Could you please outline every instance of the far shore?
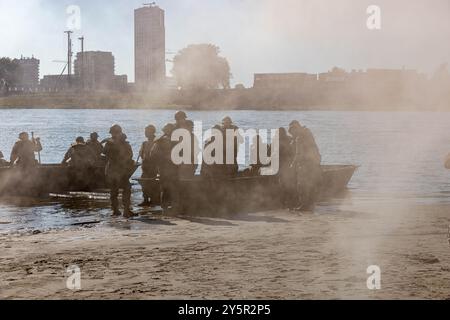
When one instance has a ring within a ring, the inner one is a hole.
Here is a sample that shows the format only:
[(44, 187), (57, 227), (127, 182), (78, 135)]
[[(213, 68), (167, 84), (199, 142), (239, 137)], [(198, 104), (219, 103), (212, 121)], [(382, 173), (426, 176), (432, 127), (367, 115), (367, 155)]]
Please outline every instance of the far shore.
[(125, 109), (148, 110), (156, 109), (171, 110), (194, 110), (198, 111), (227, 110), (285, 111), (401, 111), (408, 112), (412, 111), (441, 112), (450, 111), (450, 102), (435, 104), (397, 100), (358, 98), (349, 97), (337, 99), (325, 96), (318, 100), (312, 100), (300, 97), (294, 98), (285, 96), (281, 94), (275, 95), (256, 92), (251, 89), (245, 90), (230, 90), (226, 91), (220, 90), (205, 91), (200, 93), (171, 91), (172, 92), (152, 92), (147, 94), (115, 93), (104, 92), (99, 94), (75, 93), (65, 94), (61, 93), (45, 94), (33, 94), (0, 96), (0, 109)]

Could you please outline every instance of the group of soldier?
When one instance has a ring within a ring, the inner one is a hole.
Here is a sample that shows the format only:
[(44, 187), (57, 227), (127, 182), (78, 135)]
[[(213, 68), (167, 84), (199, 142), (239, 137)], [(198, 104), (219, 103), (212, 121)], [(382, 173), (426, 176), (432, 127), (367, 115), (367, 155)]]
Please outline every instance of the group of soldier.
[[(170, 208), (176, 210), (178, 202), (178, 180), (194, 178), (198, 168), (196, 160), (198, 153), (198, 141), (194, 134), (194, 124), (182, 110), (175, 114), (175, 123), (166, 124), (162, 130), (162, 134), (158, 139), (156, 127), (151, 124), (145, 128), (146, 141), (142, 143), (138, 156), (142, 161), (142, 179), (150, 181), (159, 179), (157, 192), (148, 184), (143, 184), (143, 202), (139, 205), (143, 207), (159, 204), (166, 210)], [(78, 137), (65, 155), (62, 163), (69, 166), (69, 172), (71, 183), (81, 190), (87, 188), (95, 177), (89, 174), (90, 167), (104, 167), (107, 185), (110, 190), (110, 196), (113, 215), (122, 215), (119, 204), (119, 190), (122, 190), (123, 214), (125, 218), (134, 216), (131, 206), (131, 188), (130, 179), (138, 165), (133, 159), (133, 151), (120, 125), (115, 125), (110, 128), (110, 138), (100, 141), (97, 133), (93, 132), (86, 143), (83, 137)], [(279, 177), (283, 205), (287, 208), (304, 211), (312, 211), (319, 195), (322, 182), (321, 156), (311, 131), (294, 120), (289, 126), (289, 130), (279, 128), (279, 158), (280, 162)], [(11, 153), (11, 162), (7, 162), (0, 151), (0, 166), (14, 165), (25, 169), (36, 165), (35, 152), (40, 152), (42, 148), (39, 138), (30, 138), (27, 133), (21, 133)], [(236, 133), (232, 151), (234, 164), (202, 164), (201, 176), (205, 178), (225, 179), (237, 176), (239, 169), (237, 157), (240, 142)], [(192, 161), (188, 164), (175, 165), (171, 157), (175, 143), (172, 139), (172, 133), (178, 129), (185, 129), (190, 133), (193, 140)], [(238, 128), (228, 116), (221, 123), (213, 128), (224, 132), (231, 129), (237, 132)], [(250, 170), (250, 174), (257, 175), (260, 166), (257, 162)], [(206, 142), (205, 147), (214, 142), (214, 136)], [(257, 135), (256, 147), (260, 147)], [(228, 145), (225, 140), (223, 146)], [(224, 153), (228, 152), (224, 146)]]

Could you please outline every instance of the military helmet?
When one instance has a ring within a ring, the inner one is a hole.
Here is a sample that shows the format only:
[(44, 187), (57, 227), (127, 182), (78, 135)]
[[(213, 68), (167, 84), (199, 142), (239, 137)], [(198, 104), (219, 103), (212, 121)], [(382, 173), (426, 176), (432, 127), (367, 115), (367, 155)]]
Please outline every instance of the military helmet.
[(76, 139), (76, 143), (85, 143), (85, 142), (84, 138), (80, 136), (81, 137), (77, 137)]
[(169, 123), (165, 125), (162, 130), (165, 134), (169, 134), (173, 132), (175, 129), (175, 125), (174, 125), (170, 123)]
[(152, 125), (150, 125), (146, 127), (145, 130), (146, 133), (155, 134), (156, 132), (156, 127)]
[(295, 120), (291, 122), (289, 126), (290, 127), (301, 127), (301, 125), (299, 121)]
[(95, 139), (99, 138), (99, 134), (96, 132), (94, 132), (90, 134), (91, 139)]
[(222, 120), (222, 124), (225, 125), (231, 125), (233, 122), (231, 118), (227, 116), (228, 117), (226, 117)]
[(121, 126), (116, 124), (117, 125), (113, 125), (110, 129), (109, 133), (112, 134), (119, 134), (123, 133)]
[(183, 111), (178, 111), (175, 115), (175, 120), (178, 121), (186, 120), (188, 118), (186, 113)]

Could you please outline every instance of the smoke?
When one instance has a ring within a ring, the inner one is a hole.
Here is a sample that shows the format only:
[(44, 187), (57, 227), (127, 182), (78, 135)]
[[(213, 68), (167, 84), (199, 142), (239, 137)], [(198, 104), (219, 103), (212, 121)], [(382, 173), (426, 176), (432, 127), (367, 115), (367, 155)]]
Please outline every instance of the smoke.
[[(432, 4), (424, 0), (373, 1), (363, 0), (330, 1), (326, 0), (223, 0), (219, 1), (195, 0), (162, 0), (157, 3), (166, 10), (167, 50), (177, 51), (192, 43), (214, 43), (222, 49), (222, 54), (229, 59), (235, 83), (252, 84), (253, 74), (261, 72), (285, 72), (302, 71), (316, 73), (329, 70), (333, 65), (349, 69), (361, 69), (369, 67), (399, 68), (403, 66), (429, 72), (435, 69), (439, 64), (450, 60), (450, 3), (446, 0), (435, 0)], [(51, 61), (65, 57), (64, 30), (66, 26), (66, 8), (70, 5), (80, 5), (82, 16), (82, 29), (78, 33), (85, 35), (87, 50), (111, 50), (116, 58), (117, 74), (127, 73), (130, 79), (134, 79), (133, 46), (133, 10), (142, 5), (141, 1), (127, 1), (113, 0), (106, 3), (100, 0), (88, 1), (83, 0), (73, 1), (30, 0), (19, 3), (12, 0), (0, 0), (0, 37), (8, 46), (2, 46), (2, 55), (15, 57), (34, 54), (41, 59), (41, 74), (58, 73), (62, 67)], [(371, 31), (366, 28), (367, 15), (366, 10), (369, 5), (378, 5), (381, 9), (382, 25), (381, 30)]]

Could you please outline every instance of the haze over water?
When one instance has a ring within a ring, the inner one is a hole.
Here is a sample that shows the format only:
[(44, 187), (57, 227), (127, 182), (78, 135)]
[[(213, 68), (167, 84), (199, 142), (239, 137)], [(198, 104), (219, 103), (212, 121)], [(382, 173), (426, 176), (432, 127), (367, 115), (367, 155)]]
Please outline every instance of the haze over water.
[[(450, 121), (450, 113), (402, 112), (393, 113), (385, 112), (337, 112), (219, 111), (195, 111), (187, 113), (193, 121), (202, 121), (205, 130), (220, 122), (225, 115), (230, 115), (238, 126), (244, 129), (275, 129), (282, 126), (286, 127), (292, 120), (297, 119), (310, 128), (316, 137), (325, 164), (354, 164), (360, 166), (349, 186), (352, 203), (401, 199), (402, 201), (436, 203), (447, 202), (450, 188), (450, 172), (443, 167), (444, 158), (450, 150), (450, 137), (447, 132)], [(97, 131), (102, 139), (106, 137), (110, 126), (115, 123), (122, 125), (133, 147), (136, 159), (140, 145), (144, 139), (144, 128), (149, 124), (156, 125), (159, 132), (165, 123), (173, 121), (174, 111), (160, 110), (37, 110), (0, 110), (0, 150), (8, 157), (18, 134), (23, 131), (34, 131), (37, 136), (41, 137), (44, 149), (41, 155), (42, 163), (60, 163), (66, 151), (78, 135), (88, 138), (90, 132)], [(25, 228), (30, 226), (47, 227), (66, 226), (81, 217), (96, 215), (108, 215), (108, 202), (99, 202), (98, 207), (93, 209), (86, 204), (47, 202), (35, 207), (17, 206), (11, 201), (0, 201), (0, 231)], [(140, 199), (140, 194), (135, 192), (134, 197)]]

